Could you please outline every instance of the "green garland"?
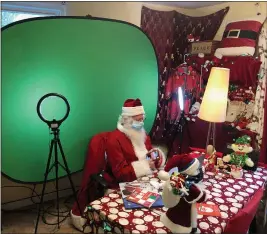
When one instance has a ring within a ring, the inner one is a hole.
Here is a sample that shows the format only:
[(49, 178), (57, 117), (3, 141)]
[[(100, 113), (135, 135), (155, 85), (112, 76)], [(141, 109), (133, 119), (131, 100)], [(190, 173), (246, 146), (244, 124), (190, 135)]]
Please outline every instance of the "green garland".
[(247, 154), (245, 154), (239, 155), (234, 152), (230, 154), (231, 158), (230, 163), (235, 165), (243, 167), (245, 164), (247, 159), (249, 158)]
[(238, 138), (235, 142), (235, 144), (250, 144), (251, 139), (248, 135), (244, 135), (244, 136)]

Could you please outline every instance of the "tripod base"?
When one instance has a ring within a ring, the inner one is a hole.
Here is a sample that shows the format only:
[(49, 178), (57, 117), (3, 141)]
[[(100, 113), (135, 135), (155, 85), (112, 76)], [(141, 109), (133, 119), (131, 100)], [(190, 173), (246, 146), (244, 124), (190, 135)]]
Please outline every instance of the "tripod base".
[[(55, 183), (56, 187), (56, 202), (57, 218), (57, 222), (53, 223), (58, 227), (59, 230), (59, 224), (64, 221), (60, 221), (60, 217), (61, 217), (59, 209), (59, 198), (58, 177), (58, 170), (60, 165), (67, 173), (68, 178), (71, 185), (72, 191), (79, 208), (80, 212), (81, 211), (78, 200), (76, 194), (75, 188), (73, 182), (71, 178), (70, 171), (65, 157), (61, 143), (59, 137), (59, 128), (55, 128), (51, 130), (54, 136), (54, 137), (51, 141), (48, 160), (46, 168), (43, 187), (40, 201), (39, 206), (37, 218), (35, 228), (35, 234), (37, 233), (38, 227), (41, 211), (42, 210), (44, 211), (43, 207), (44, 195), (46, 187), (48, 176), (53, 167), (55, 167), (56, 177)], [(58, 157), (58, 146), (64, 163), (64, 166), (59, 162)], [(54, 151), (55, 161), (52, 165), (50, 168), (50, 166), (52, 155), (53, 149)]]
[(184, 130), (185, 128), (189, 139), (189, 142), (191, 142), (191, 136), (190, 131), (188, 125), (188, 120), (186, 119), (184, 111), (182, 111), (181, 114), (178, 124), (179, 125), (178, 128), (178, 132), (175, 137), (176, 138), (178, 134), (179, 138), (179, 152), (177, 153), (181, 154), (182, 152), (183, 143), (184, 137)]

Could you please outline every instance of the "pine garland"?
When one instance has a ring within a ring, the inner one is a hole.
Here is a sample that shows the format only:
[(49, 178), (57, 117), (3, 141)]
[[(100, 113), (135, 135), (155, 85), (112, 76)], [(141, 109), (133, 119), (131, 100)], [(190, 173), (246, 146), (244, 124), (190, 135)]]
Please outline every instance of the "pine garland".
[(234, 152), (230, 154), (231, 158), (230, 163), (235, 165), (243, 167), (245, 164), (247, 159), (249, 158), (247, 154), (240, 154), (242, 155), (237, 154)]

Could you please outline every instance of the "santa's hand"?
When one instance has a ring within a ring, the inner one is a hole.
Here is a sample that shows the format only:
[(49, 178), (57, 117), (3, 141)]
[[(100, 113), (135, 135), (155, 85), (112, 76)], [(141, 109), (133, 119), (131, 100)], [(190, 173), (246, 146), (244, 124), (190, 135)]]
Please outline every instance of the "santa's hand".
[(149, 167), (153, 170), (155, 170), (156, 169), (155, 162), (154, 160), (149, 159), (148, 161)]

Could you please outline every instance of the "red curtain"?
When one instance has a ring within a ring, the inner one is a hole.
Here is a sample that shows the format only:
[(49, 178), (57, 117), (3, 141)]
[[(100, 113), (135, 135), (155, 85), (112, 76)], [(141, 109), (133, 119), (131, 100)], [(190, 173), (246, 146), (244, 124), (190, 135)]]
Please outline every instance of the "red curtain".
[(188, 51), (188, 44), (187, 35), (192, 34), (195, 36), (199, 36), (201, 40), (213, 40), (225, 16), (229, 10), (229, 7), (228, 7), (217, 12), (203, 17), (192, 17), (173, 11), (166, 12), (153, 10), (146, 7), (142, 8), (141, 26), (142, 30), (150, 37), (155, 48), (157, 57), (159, 64), (159, 73), (158, 106), (156, 118), (154, 124), (150, 133), (151, 137), (154, 142), (170, 142), (170, 136), (172, 139), (173, 131), (174, 133), (173, 124), (167, 117), (168, 113), (168, 107), (172, 99), (165, 97), (166, 89), (166, 85), (174, 70), (174, 69), (184, 61), (184, 56)]

